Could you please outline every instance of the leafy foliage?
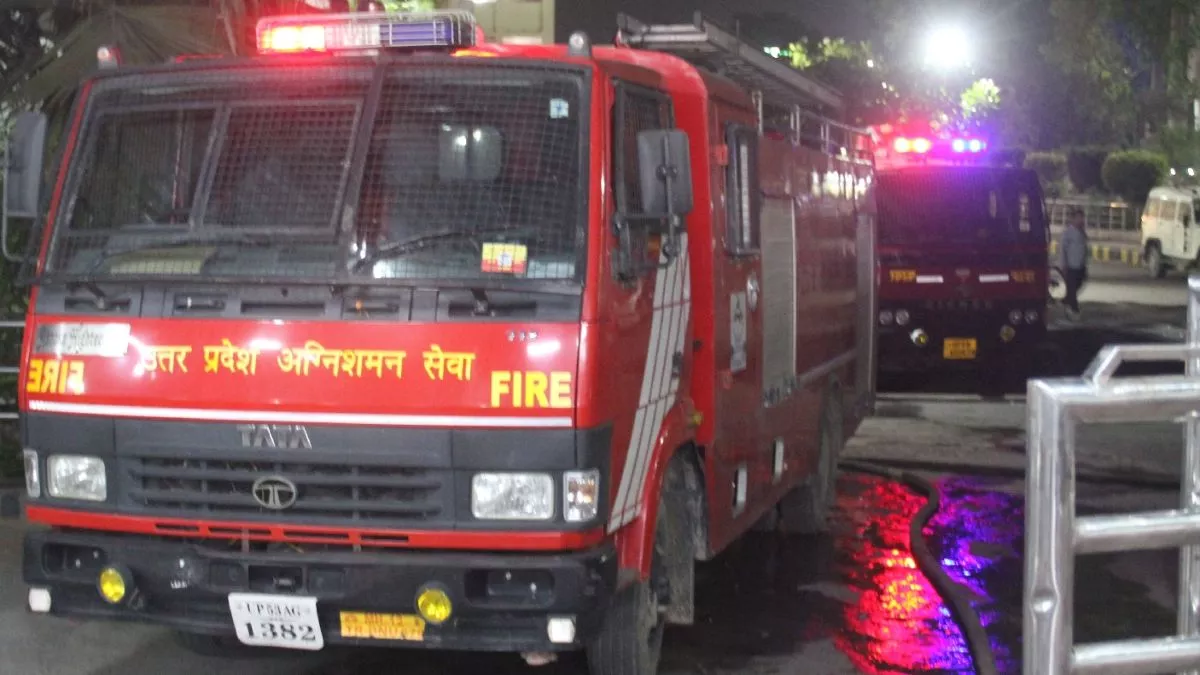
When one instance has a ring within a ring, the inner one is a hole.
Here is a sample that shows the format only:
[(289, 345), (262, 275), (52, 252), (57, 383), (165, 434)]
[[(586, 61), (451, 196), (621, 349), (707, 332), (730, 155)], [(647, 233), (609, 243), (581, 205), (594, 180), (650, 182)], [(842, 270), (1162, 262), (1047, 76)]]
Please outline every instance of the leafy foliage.
[(1130, 203), (1139, 205), (1144, 204), (1151, 189), (1162, 182), (1168, 174), (1168, 166), (1166, 157), (1159, 153), (1142, 150), (1133, 150), (1113, 153), (1104, 162), (1102, 173), (1105, 186), (1113, 193), (1118, 195)]
[(1042, 152), (1043, 153), (1029, 153), (1026, 157), (1024, 163), (1025, 167), (1034, 171), (1039, 178), (1048, 197), (1060, 197), (1065, 191), (1065, 182), (1067, 175), (1067, 159), (1063, 154)]
[(1108, 149), (1100, 147), (1078, 147), (1070, 149), (1067, 153), (1067, 171), (1071, 184), (1075, 191), (1082, 192), (1098, 191), (1104, 188), (1102, 169), (1105, 161), (1110, 153)]
[(1175, 127), (1161, 130), (1152, 138), (1148, 146), (1164, 155), (1167, 159), (1169, 166), (1181, 171), (1187, 168), (1194, 168), (1200, 171), (1200, 132), (1186, 127)]

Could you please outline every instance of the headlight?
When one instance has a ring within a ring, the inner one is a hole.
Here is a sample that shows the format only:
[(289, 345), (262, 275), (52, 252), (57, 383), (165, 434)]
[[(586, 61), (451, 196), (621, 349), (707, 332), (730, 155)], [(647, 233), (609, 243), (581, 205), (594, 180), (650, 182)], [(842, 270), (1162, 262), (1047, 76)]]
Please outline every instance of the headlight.
[(888, 325), (892, 323), (894, 316), (892, 312), (888, 310), (880, 311), (879, 317), (879, 321), (881, 325)]
[(473, 476), (471, 500), (473, 517), (482, 520), (550, 520), (554, 514), (555, 491), (553, 478), (546, 474), (508, 473), (481, 473)]
[(1035, 310), (1026, 310), (1025, 317), (1026, 323), (1032, 324), (1037, 322), (1039, 318), (1039, 313)]
[(48, 493), (51, 497), (92, 501), (105, 501), (107, 497), (105, 465), (101, 459), (93, 457), (65, 455), (49, 456), (47, 461)]
[(585, 522), (593, 520), (598, 514), (600, 490), (600, 474), (596, 469), (587, 471), (572, 471), (564, 473), (564, 517), (567, 522)]
[(910, 314), (907, 310), (901, 309), (895, 312), (895, 321), (897, 325), (902, 326), (907, 325), (911, 318)]
[(1022, 322), (1023, 314), (1020, 310), (1012, 310), (1009, 314), (1009, 321), (1011, 324), (1018, 325)]
[(23, 453), (24, 471), (28, 497), (35, 499), (41, 497), (41, 482), (40, 469), (38, 461), (38, 455), (35, 450), (25, 449)]

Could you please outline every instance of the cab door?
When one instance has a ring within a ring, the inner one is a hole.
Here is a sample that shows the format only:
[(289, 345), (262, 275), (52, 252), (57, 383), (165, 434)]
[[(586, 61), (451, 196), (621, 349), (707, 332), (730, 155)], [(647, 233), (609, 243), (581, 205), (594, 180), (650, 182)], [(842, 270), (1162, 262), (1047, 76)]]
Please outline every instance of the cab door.
[(716, 106), (715, 115), (723, 145), (718, 154), (724, 158), (723, 189), (717, 192), (723, 195), (724, 248), (713, 253), (718, 282), (714, 314), (718, 380), (719, 433), (722, 439), (720, 454), (732, 488), (730, 516), (736, 519), (746, 507), (750, 492), (751, 468), (759, 462), (763, 447), (762, 363), (761, 359), (762, 321), (760, 302), (761, 264), (760, 237), (760, 196), (758, 174), (759, 135), (753, 116), (744, 111)]

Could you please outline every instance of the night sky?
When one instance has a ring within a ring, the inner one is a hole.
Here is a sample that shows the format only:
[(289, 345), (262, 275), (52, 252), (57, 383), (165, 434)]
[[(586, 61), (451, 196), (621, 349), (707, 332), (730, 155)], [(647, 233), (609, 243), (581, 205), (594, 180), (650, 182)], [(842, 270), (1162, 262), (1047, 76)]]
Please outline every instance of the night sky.
[[(558, 39), (562, 40), (574, 30), (585, 29), (596, 42), (607, 42), (614, 36), (617, 13), (624, 12), (644, 21), (656, 23), (689, 23), (694, 12), (698, 9), (708, 17), (732, 28), (734, 15), (739, 14), (770, 18), (769, 24), (778, 27), (779, 37), (767, 36), (754, 40), (759, 43), (785, 39), (783, 35), (798, 31), (807, 32), (814, 36), (830, 35), (866, 38), (868, 30), (864, 0), (558, 0), (556, 11)], [(787, 18), (794, 22), (788, 26)], [(790, 35), (789, 40), (800, 36)]]

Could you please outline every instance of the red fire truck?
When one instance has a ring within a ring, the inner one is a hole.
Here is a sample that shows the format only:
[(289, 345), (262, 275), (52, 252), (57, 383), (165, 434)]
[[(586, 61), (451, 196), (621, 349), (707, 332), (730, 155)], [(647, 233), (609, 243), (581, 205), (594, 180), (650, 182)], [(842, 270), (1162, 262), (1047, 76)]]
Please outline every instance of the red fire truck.
[[(100, 50), (105, 67), (79, 91), (45, 215), (24, 344), (20, 398), (28, 498), (24, 567), (32, 611), (77, 618), (137, 620), (173, 627), (191, 648), (219, 652), (240, 645), (315, 650), (332, 643), (520, 652), (537, 663), (560, 651), (585, 649), (594, 674), (654, 673), (664, 625), (693, 621), (693, 562), (711, 558), (757, 522), (810, 532), (823, 528), (840, 448), (870, 405), (873, 271), (870, 137), (829, 121), (841, 98), (706, 21), (654, 27), (624, 18), (618, 46), (593, 47), (582, 33), (561, 46), (500, 46), (481, 41), (468, 14), (361, 14), (266, 18), (258, 26), (261, 54), (251, 58), (190, 58), (155, 67), (121, 67), (111, 49)], [(29, 205), (39, 171), (34, 153), (24, 153), (8, 182)], [(39, 145), (31, 130), (15, 147)], [(20, 129), (45, 128), (26, 115)]]
[(936, 130), (927, 124), (882, 125), (874, 130), (876, 139), (878, 230), (878, 365), (883, 376), (924, 374), (940, 370), (977, 370), (983, 392), (994, 395), (1022, 389), (1046, 334), (1045, 311), (1048, 304), (1048, 230), (1040, 182), (1033, 171), (992, 162), (984, 139)]

